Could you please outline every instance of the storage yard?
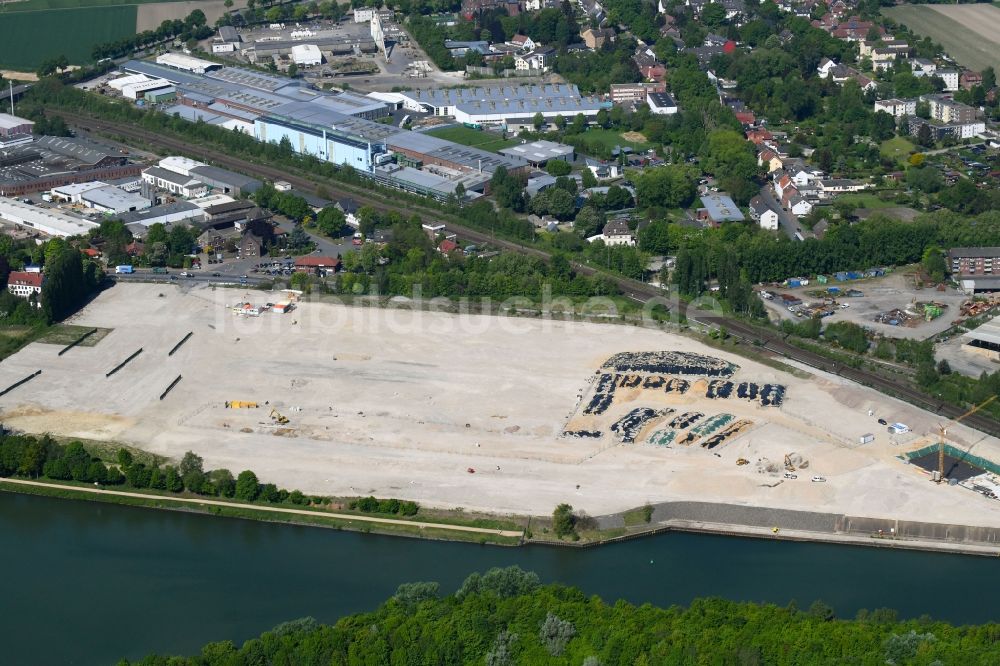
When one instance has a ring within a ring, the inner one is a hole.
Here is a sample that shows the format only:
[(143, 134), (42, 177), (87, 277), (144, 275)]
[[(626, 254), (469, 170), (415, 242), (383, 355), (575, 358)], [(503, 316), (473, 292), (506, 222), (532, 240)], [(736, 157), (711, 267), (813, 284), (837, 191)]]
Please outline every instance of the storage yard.
[[(149, 284), (119, 284), (100, 296), (71, 322), (82, 327), (113, 329), (96, 346), (78, 346), (58, 355), (65, 345), (33, 343), (0, 365), (0, 388), (42, 371), (0, 398), (0, 421), (14, 429), (129, 443), (178, 460), (188, 449), (204, 455), (206, 466), (255, 470), (263, 480), (317, 494), (394, 496), (433, 505), (510, 513), (548, 514), (562, 501), (596, 516), (662, 500), (686, 499), (844, 513), (850, 515), (985, 525), (1000, 524), (1000, 503), (964, 488), (932, 484), (918, 466), (905, 464), (898, 456), (931, 445), (939, 417), (832, 376), (797, 376), (657, 330), (622, 326), (350, 307), (306, 301), (285, 315), (265, 308), (250, 318), (232, 312), (239, 303), (279, 302), (284, 295)], [(990, 460), (1000, 460), (1000, 442), (959, 425), (948, 429), (953, 444)], [(906, 423), (911, 432), (891, 436), (875, 419)], [(601, 413), (585, 413), (598, 392), (612, 396)]]

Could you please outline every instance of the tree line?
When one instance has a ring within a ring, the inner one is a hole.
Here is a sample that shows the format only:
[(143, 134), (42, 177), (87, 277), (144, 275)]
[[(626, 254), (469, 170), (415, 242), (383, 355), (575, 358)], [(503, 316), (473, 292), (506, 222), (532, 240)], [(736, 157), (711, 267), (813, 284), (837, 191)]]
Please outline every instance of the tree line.
[(834, 609), (819, 600), (802, 610), (794, 601), (786, 606), (729, 601), (717, 598), (694, 599), (688, 607), (635, 606), (620, 600), (613, 604), (569, 586), (541, 584), (536, 574), (512, 567), (471, 574), (454, 594), (443, 595), (437, 582), (404, 583), (377, 611), (346, 616), (331, 625), (322, 625), (310, 617), (284, 623), (238, 646), (229, 640), (207, 644), (196, 657), (152, 655), (134, 662), (122, 660), (118, 666), (218, 666), (236, 664), (485, 664), (489, 666), (512, 666), (516, 664), (580, 664), (591, 666), (673, 664), (892, 664), (899, 666), (942, 664), (983, 664), (1000, 662), (1000, 624), (956, 626), (926, 617), (901, 621), (893, 609), (860, 610), (853, 619), (837, 619)]

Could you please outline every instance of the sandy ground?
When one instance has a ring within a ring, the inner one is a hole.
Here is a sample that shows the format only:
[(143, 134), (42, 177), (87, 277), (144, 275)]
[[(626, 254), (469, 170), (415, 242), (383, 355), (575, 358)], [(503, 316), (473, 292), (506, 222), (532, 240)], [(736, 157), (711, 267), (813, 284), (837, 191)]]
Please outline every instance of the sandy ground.
[[(618, 351), (679, 350), (721, 355), (685, 337), (634, 327), (348, 307), (308, 302), (290, 314), (238, 319), (228, 308), (242, 293), (203, 287), (121, 284), (101, 295), (72, 322), (115, 329), (97, 345), (58, 356), (59, 346), (34, 343), (0, 365), (0, 386), (7, 386), (40, 368), (44, 374), (0, 399), (0, 420), (25, 431), (124, 441), (176, 459), (189, 449), (203, 455), (207, 466), (254, 470), (265, 480), (312, 493), (393, 496), (439, 506), (517, 513), (547, 514), (562, 501), (596, 515), (659, 501), (695, 499), (895, 518), (1000, 526), (1000, 504), (963, 489), (938, 486), (894, 456), (927, 443), (937, 417), (834, 377), (803, 379), (734, 356), (720, 355), (741, 367), (733, 380), (787, 385), (786, 402), (778, 409), (732, 398), (725, 401), (639, 390), (621, 391), (611, 409), (599, 419), (580, 414), (598, 367)], [(622, 444), (611, 438), (586, 440), (559, 436), (568, 423), (603, 428), (635, 406), (730, 413), (753, 422), (750, 428), (712, 453), (699, 447)], [(758, 457), (779, 462), (795, 451), (811, 462), (795, 481), (756, 472)], [(954, 426), (953, 437), (979, 454), (1000, 461), (1000, 441)], [(915, 433), (892, 438), (874, 422), (877, 417), (908, 423)], [(274, 428), (268, 416), (272, 405), (292, 421), (284, 428)], [(104, 374), (142, 346), (144, 352), (109, 379)], [(260, 409), (225, 409), (226, 400), (258, 401)], [(184, 379), (163, 401), (157, 397), (179, 373)], [(195, 335), (172, 357), (168, 352), (189, 330)], [(876, 432), (875, 443), (860, 446), (858, 436)], [(826, 476), (827, 483), (810, 483), (813, 474)], [(753, 462), (745, 467), (734, 464), (741, 455)]]
[(33, 82), (38, 80), (37, 74), (32, 72), (25, 72), (12, 70), (0, 69), (0, 77), (9, 80), (27, 82)]
[[(771, 291), (795, 295), (806, 303), (822, 301), (807, 293), (835, 286), (842, 290), (857, 289), (864, 293), (864, 297), (840, 298), (837, 302), (851, 305), (824, 319), (824, 325), (839, 321), (847, 321), (855, 323), (892, 338), (926, 339), (947, 330), (959, 315), (959, 306), (969, 298), (957, 290), (949, 287), (943, 292), (933, 288), (915, 289), (912, 276), (902, 272), (895, 272), (883, 277), (844, 282), (830, 281), (826, 286), (811, 280), (808, 286), (794, 289), (780, 288), (770, 288)], [(922, 302), (931, 301), (942, 303), (948, 306), (942, 316), (929, 322), (923, 322), (915, 326), (893, 326), (875, 321), (876, 314), (897, 308), (904, 309), (914, 301)], [(763, 302), (772, 315), (801, 322), (802, 318), (796, 317), (781, 304), (773, 300)]]
[[(137, 5), (136, 31), (155, 30), (165, 20), (182, 19), (195, 9), (201, 9), (205, 14), (210, 27), (227, 11), (224, 5), (224, 0), (200, 0), (196, 1), (150, 3)], [(240, 9), (246, 6), (246, 0), (235, 0), (233, 9)]]

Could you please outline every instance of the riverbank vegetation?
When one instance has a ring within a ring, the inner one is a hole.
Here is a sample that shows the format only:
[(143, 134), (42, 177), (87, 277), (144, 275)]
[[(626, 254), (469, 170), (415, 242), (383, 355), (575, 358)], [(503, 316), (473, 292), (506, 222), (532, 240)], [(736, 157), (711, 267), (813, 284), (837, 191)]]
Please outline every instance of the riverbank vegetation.
[(287, 622), (239, 646), (228, 640), (207, 644), (196, 657), (150, 656), (136, 662), (121, 661), (118, 666), (209, 666), (237, 664), (485, 664), (492, 666), (523, 664), (645, 665), (656, 664), (879, 664), (909, 665), (997, 663), (1000, 659), (1000, 624), (957, 627), (925, 617), (900, 622), (894, 610), (859, 611), (855, 619), (837, 619), (834, 609), (818, 600), (803, 610), (793, 602), (786, 607), (700, 598), (687, 607), (658, 608), (648, 604), (638, 607), (620, 601), (613, 604), (563, 585), (541, 585), (536, 574), (513, 567), (472, 574), (453, 595), (442, 596), (437, 582), (406, 583), (376, 611), (348, 616), (329, 626), (308, 618)]

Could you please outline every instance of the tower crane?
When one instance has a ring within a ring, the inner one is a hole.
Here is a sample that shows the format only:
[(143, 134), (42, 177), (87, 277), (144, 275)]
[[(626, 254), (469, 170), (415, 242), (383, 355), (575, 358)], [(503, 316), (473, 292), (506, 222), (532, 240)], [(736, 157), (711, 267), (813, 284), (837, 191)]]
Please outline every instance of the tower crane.
[[(938, 456), (938, 477), (937, 482), (940, 483), (944, 480), (945, 439), (947, 434), (947, 425), (943, 424), (939, 424), (940, 438)], [(951, 422), (956, 424), (971, 415), (979, 411), (998, 398), (998, 395), (993, 395), (981, 403), (955, 419)]]

